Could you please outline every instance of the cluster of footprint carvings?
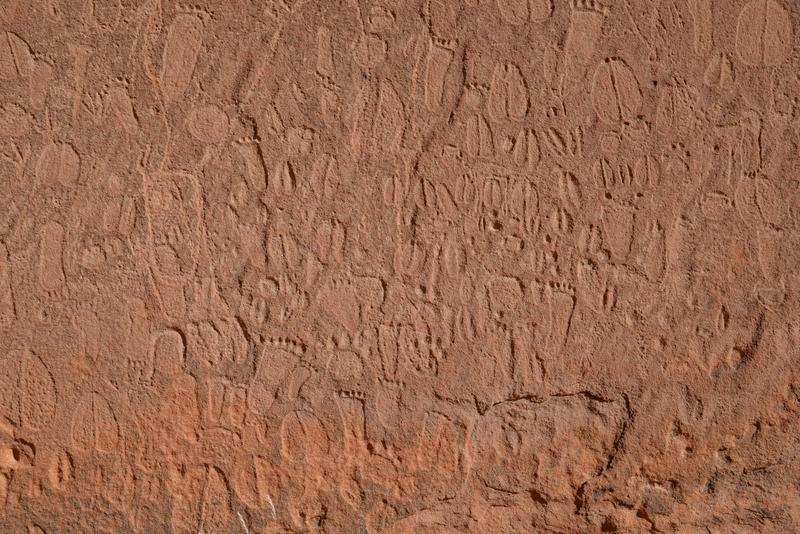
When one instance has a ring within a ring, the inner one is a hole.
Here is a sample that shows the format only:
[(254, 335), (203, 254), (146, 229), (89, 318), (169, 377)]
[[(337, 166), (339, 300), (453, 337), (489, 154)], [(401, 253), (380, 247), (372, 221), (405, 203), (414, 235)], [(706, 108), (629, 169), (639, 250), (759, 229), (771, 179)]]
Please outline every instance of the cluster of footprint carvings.
[(788, 0), (446, 0), (322, 2), (318, 0), (204, 1), (193, 7), (168, 0), (5, 0), (0, 9), (0, 530), (36, 534), (63, 532), (661, 532), (793, 531), (800, 528), (798, 432), (800, 428), (799, 312), (800, 188), (796, 176), (800, 123), (800, 56), (795, 45), (800, 7)]

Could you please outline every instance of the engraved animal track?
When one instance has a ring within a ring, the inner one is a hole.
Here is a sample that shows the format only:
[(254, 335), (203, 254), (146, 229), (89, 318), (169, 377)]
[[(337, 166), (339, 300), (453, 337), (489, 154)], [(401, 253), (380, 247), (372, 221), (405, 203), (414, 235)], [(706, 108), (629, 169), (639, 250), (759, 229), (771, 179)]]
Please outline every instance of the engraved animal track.
[(12, 324), (16, 316), (16, 307), (11, 284), (11, 267), (9, 253), (7, 247), (0, 241), (0, 329), (5, 328)]
[(59, 491), (65, 491), (65, 486), (70, 483), (74, 476), (74, 464), (71, 455), (66, 451), (61, 450), (56, 452), (51, 459), (47, 469), (47, 473), (48, 481), (52, 488)]
[(739, 14), (736, 31), (736, 48), (740, 58), (744, 63), (754, 66), (777, 66), (784, 62), (790, 53), (793, 34), (792, 22), (788, 13), (778, 0), (751, 0), (742, 9)]
[(353, 156), (357, 158), (364, 153), (386, 153), (393, 154), (399, 151), (406, 124), (406, 113), (403, 102), (390, 82), (383, 80), (376, 88), (368, 84), (364, 85), (355, 100), (352, 117), (352, 132), (350, 141)]
[(541, 142), (541, 146), (545, 147), (550, 155), (556, 159), (569, 160), (582, 158), (583, 154), (584, 136), (584, 131), (582, 127), (578, 126), (573, 129), (564, 131), (558, 128), (552, 127), (540, 132)]
[(690, 0), (688, 5), (693, 21), (693, 45), (695, 53), (702, 56), (709, 52), (713, 44), (713, 5), (712, 0)]
[(494, 154), (494, 138), (491, 128), (482, 114), (476, 114), (467, 119), (466, 123), (463, 142), (466, 153), (473, 158), (491, 158)]
[(22, 137), (29, 133), (31, 126), (31, 120), (27, 111), (18, 105), (14, 104), (8, 104), (0, 107), (0, 137)]
[(509, 138), (506, 151), (510, 154), (510, 159), (516, 167), (526, 170), (531, 170), (535, 168), (539, 162), (541, 157), (540, 145), (535, 131), (530, 129), (522, 129), (513, 137)]
[(270, 510), (273, 519), (276, 519), (276, 502), (280, 503), (279, 496), (284, 490), (285, 483), (284, 479), (287, 475), (281, 472), (270, 458), (254, 455), (249, 455), (239, 461), (233, 475), (233, 484), (237, 495), (247, 506), (260, 510)]
[(607, 58), (597, 68), (593, 77), (591, 94), (594, 108), (600, 120), (605, 123), (612, 125), (631, 120), (635, 117), (642, 105), (643, 99), (637, 78), (628, 64), (619, 58)]
[(309, 175), (308, 186), (316, 198), (321, 200), (326, 199), (331, 199), (336, 191), (339, 183), (338, 168), (337, 158), (329, 154), (320, 154), (315, 158)]
[(169, 475), (172, 497), (171, 526), (174, 532), (185, 533), (235, 531), (229, 486), (227, 478), (221, 470), (213, 465), (206, 466), (192, 466), (185, 468), (171, 467)]
[(58, 184), (68, 187), (74, 186), (77, 182), (80, 175), (81, 161), (74, 148), (70, 144), (64, 143), (50, 142), (44, 147), (37, 161), (36, 168), (36, 175), (40, 183), (47, 185), (54, 185)]
[(0, 388), (0, 408), (3, 416), (12, 426), (33, 430), (43, 430), (50, 422), (55, 412), (57, 400), (56, 385), (53, 377), (40, 357), (26, 349), (10, 351), (4, 359), (0, 380), (3, 384)]
[(563, 204), (575, 211), (580, 210), (583, 200), (583, 195), (581, 186), (575, 175), (567, 171), (559, 169), (555, 170), (558, 180), (559, 194), (562, 200)]
[(139, 122), (137, 118), (129, 92), (129, 82), (123, 78), (119, 78), (108, 85), (105, 90), (103, 97), (104, 107), (112, 113), (116, 119), (128, 133), (132, 135), (138, 133), (139, 129)]
[(713, 87), (717, 87), (723, 90), (731, 89), (734, 85), (734, 70), (732, 62), (725, 53), (719, 53), (713, 55), (707, 66), (703, 79), (706, 86)]
[(252, 1), (0, 0), (0, 532), (220, 532), (645, 532), (649, 531), (798, 532), (797, 502), (800, 310), (800, 182), (795, 172), (800, 151), (800, 61), (795, 2), (787, 0), (421, 0), (415, 2), (276, 0)]
[(346, 233), (343, 224), (335, 219), (331, 221), (324, 221), (317, 229), (317, 236), (318, 257), (323, 263), (342, 262), (344, 258)]
[(15, 80), (19, 78), (26, 78), (31, 75), (33, 69), (34, 61), (32, 52), (28, 43), (16, 34), (9, 31), (4, 31), (0, 40), (0, 79), (7, 80)]
[(187, 118), (187, 127), (192, 136), (204, 143), (215, 144), (223, 140), (227, 135), (229, 128), (229, 120), (227, 115), (217, 106), (209, 104), (192, 110)]
[(267, 188), (268, 177), (263, 155), (256, 139), (247, 137), (237, 141), (237, 150), (241, 156), (245, 164), (247, 181), (248, 185), (252, 190), (260, 192)]
[(93, 392), (83, 397), (76, 406), (71, 425), (71, 436), (74, 449), (79, 452), (84, 453), (98, 452), (103, 453), (110, 453), (115, 451), (120, 441), (120, 426), (116, 414), (107, 400), (99, 394)]

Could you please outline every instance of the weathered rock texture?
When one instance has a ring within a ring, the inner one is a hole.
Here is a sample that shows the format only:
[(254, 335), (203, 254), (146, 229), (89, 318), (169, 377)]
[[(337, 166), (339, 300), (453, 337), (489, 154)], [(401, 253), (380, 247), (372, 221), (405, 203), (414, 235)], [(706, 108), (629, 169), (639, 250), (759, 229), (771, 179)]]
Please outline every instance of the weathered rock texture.
[(0, 532), (26, 533), (259, 533), (800, 532), (800, 181), (798, 177), (800, 69), (800, 2), (787, 0), (197, 0), (190, 5), (170, 0), (2, 0), (0, 15)]

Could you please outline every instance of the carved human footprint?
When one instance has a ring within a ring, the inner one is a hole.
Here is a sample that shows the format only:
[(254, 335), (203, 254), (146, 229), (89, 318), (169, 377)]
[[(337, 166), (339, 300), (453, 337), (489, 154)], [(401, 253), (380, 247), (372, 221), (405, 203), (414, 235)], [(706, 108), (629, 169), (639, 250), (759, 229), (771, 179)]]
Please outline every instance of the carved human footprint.
[(189, 132), (195, 139), (205, 144), (214, 144), (219, 143), (226, 138), (229, 130), (229, 119), (226, 113), (216, 105), (210, 104), (206, 104), (194, 108), (188, 115), (186, 119), (186, 125)]
[(405, 388), (405, 384), (401, 382), (381, 379), (375, 393), (375, 410), (377, 417), (384, 429), (389, 433), (393, 433), (400, 430), (404, 415), (404, 410), (402, 405)]
[(623, 203), (611, 202), (601, 207), (601, 218), (603, 229), (604, 242), (608, 245), (611, 255), (612, 260), (624, 262), (627, 258), (630, 252), (634, 237), (635, 209), (633, 206)]
[(578, 252), (585, 257), (593, 258), (603, 255), (603, 240), (602, 233), (599, 227), (590, 223), (589, 225), (581, 225), (576, 232), (576, 247)]
[(186, 359), (186, 348), (182, 334), (178, 330), (167, 329), (152, 336), (150, 345), (147, 352), (146, 360), (142, 362), (132, 361), (132, 372), (143, 381), (150, 381), (155, 377), (162, 381), (168, 382), (175, 379), (183, 372)]
[(335, 219), (331, 220), (326, 220), (317, 226), (316, 236), (317, 254), (321, 262), (325, 264), (342, 262), (344, 255), (346, 234), (344, 225), (339, 221)]
[(664, 228), (657, 220), (652, 220), (648, 222), (645, 232), (644, 247), (638, 256), (638, 262), (643, 268), (648, 279), (652, 282), (659, 282), (663, 277), (666, 270), (666, 240)]
[(570, 22), (564, 46), (564, 70), (562, 74), (560, 84), (562, 89), (569, 89), (569, 83), (576, 82), (582, 78), (586, 67), (594, 55), (602, 33), (603, 25), (610, 10), (595, 0), (571, 0)]
[(198, 263), (201, 238), (201, 193), (199, 183), (194, 176), (184, 173), (157, 173), (145, 176), (145, 205), (148, 218), (149, 263), (163, 311), (169, 318), (183, 318), (186, 313), (186, 285), (194, 274)]
[(203, 39), (204, 13), (199, 12), (195, 13), (179, 13), (173, 20), (168, 29), (160, 68), (159, 85), (162, 93), (162, 97), (166, 104), (170, 104), (182, 96), (190, 84), (201, 49)]
[(567, 342), (575, 304), (575, 289), (565, 282), (545, 282), (535, 279), (530, 282), (530, 291), (534, 303), (544, 307), (545, 317), (548, 322), (548, 332), (546, 346), (547, 353), (552, 357), (559, 355)]
[(136, 383), (142, 384), (152, 378), (153, 369), (152, 355), (148, 350), (152, 348), (148, 343), (150, 324), (145, 303), (137, 298), (127, 298), (120, 306), (112, 305), (107, 308), (101, 306), (99, 302), (92, 303), (91, 307), (82, 311), (74, 320), (75, 326), (81, 333), (85, 358), (90, 362), (94, 362), (102, 356), (106, 357), (121, 352), (127, 355), (128, 377)]
[(247, 405), (249, 410), (258, 415), (266, 415), (276, 400), (291, 400), (297, 396), (300, 384), (296, 383), (302, 375), (301, 358), (306, 349), (299, 343), (285, 338), (276, 338), (267, 341), (256, 362), (256, 370), (247, 392)]
[(527, 22), (542, 22), (551, 16), (554, 10), (554, 4), (553, 0), (497, 0), (497, 6), (501, 16), (504, 21), (512, 25), (521, 25)]
[[(490, 488), (509, 494), (535, 491), (550, 502), (574, 497), (572, 488), (589, 480), (607, 463), (623, 425), (624, 409), (621, 399), (598, 400), (581, 394), (551, 397), (541, 402), (519, 400), (492, 407), (475, 426), (470, 442), (474, 450), (475, 473)], [(564, 440), (572, 444), (568, 453), (553, 450), (551, 444)]]
[(353, 466), (361, 464), (364, 458), (368, 457), (369, 453), (367, 426), (366, 395), (361, 388), (355, 389), (340, 389), (335, 396), (335, 400), (339, 416), (343, 438), (343, 450), (344, 456), (342, 460), (345, 466)]
[(379, 279), (370, 277), (345, 276), (333, 278), (323, 285), (316, 297), (316, 304), (327, 316), (326, 322), (336, 323), (345, 329), (348, 334), (354, 334), (363, 320), (377, 312), (384, 299), (384, 289)]
[(238, 321), (230, 316), (209, 321), (203, 321), (192, 323), (187, 327), (186, 336), (189, 353), (193, 359), (201, 364), (215, 368), (243, 362), (247, 356), (249, 348), (247, 340)]
[(496, 121), (522, 120), (526, 116), (529, 106), (529, 99), (527, 83), (518, 66), (511, 63), (505, 63), (496, 65), (493, 73), (488, 96), (488, 110), (492, 118)]
[(506, 277), (494, 276), (488, 282), (486, 288), (489, 306), (490, 310), (494, 313), (495, 319), (505, 322), (515, 320), (520, 312), (523, 310), (523, 296), (524, 294), (521, 282), (517, 279), (513, 277)]
[(331, 459), (332, 445), (328, 430), (323, 422), (313, 411), (299, 409), (290, 412), (281, 420), (280, 431), (281, 455), (288, 464), (302, 470), (309, 475), (324, 467)]
[(427, 58), (425, 62), (425, 70), (423, 84), (424, 101), (429, 112), (436, 112), (440, 110), (445, 96), (445, 86), (447, 79), (447, 75), (454, 60), (456, 44), (455, 42), (432, 38), (428, 43)]
[(374, 372), (366, 363), (367, 347), (351, 345), (346, 338), (338, 342), (329, 339), (324, 347), (319, 347), (320, 353), (333, 394), (339, 416), (343, 440), (344, 454), (343, 463), (350, 466), (358, 464), (367, 454), (366, 403), (368, 392), (373, 391)]
[(63, 226), (56, 222), (48, 222), (42, 227), (40, 232), (39, 253), (36, 271), (40, 288), (48, 294), (56, 294), (62, 290), (66, 281), (64, 266), (65, 231)]
[(117, 123), (130, 135), (137, 134), (140, 126), (133, 106), (133, 102), (129, 89), (130, 83), (125, 77), (119, 77), (107, 84), (102, 94), (103, 108), (103, 115), (112, 114)]

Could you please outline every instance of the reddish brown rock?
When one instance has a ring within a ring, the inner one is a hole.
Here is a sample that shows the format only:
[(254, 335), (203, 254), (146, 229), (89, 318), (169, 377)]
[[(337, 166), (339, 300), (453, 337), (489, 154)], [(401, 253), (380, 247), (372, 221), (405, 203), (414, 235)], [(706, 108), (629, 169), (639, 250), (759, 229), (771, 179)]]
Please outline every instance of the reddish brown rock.
[(141, 0), (3, 0), (0, 11), (0, 532), (39, 534), (98, 532), (273, 533), (800, 532), (800, 179), (800, 52), (797, 41), (800, 7), (789, 0), (431, 0), (334, 2), (329, 0)]

